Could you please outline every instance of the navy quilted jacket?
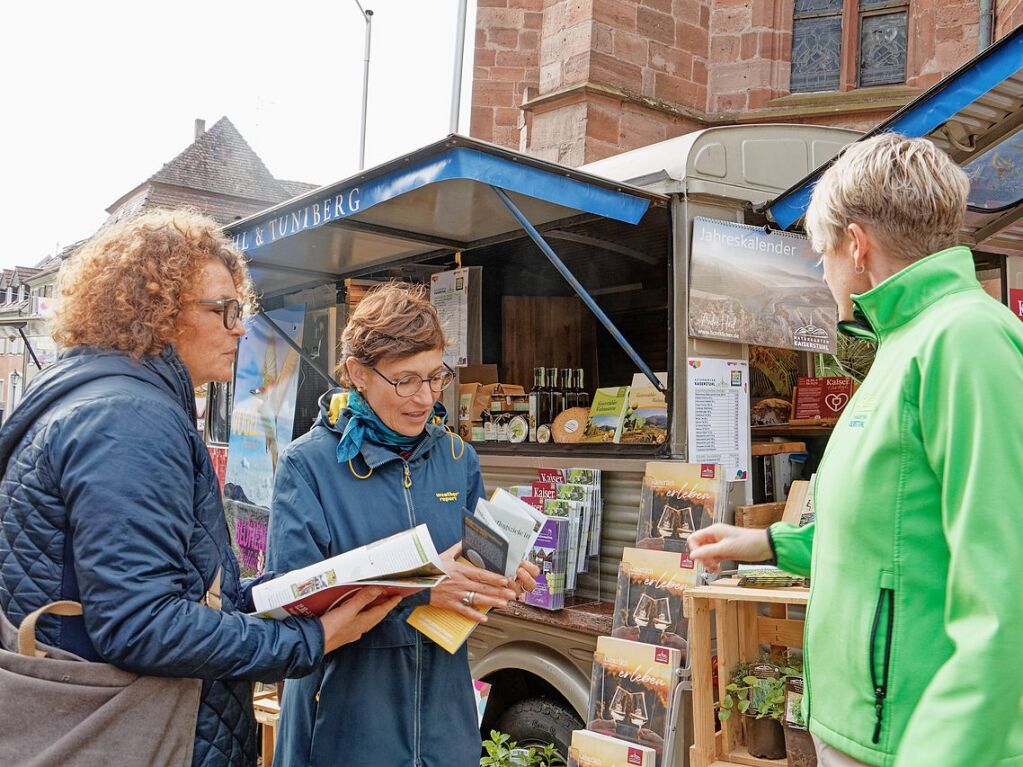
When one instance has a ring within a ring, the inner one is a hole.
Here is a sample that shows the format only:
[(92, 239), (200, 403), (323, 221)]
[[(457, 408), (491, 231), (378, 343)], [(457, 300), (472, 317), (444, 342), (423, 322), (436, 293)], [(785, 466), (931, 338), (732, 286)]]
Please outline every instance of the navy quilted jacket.
[[(255, 726), (251, 704), (251, 682), (303, 676), (319, 665), (324, 641), (318, 619), (263, 620), (242, 613), (251, 609), (251, 583), (240, 583), (215, 476), (206, 448), (196, 430), (193, 391), (189, 374), (172, 348), (138, 363), (120, 352), (80, 348), (63, 352), (56, 363), (38, 376), (0, 433), (0, 606), (16, 626), (32, 610), (53, 600), (70, 599), (83, 603), (84, 618), (44, 618), (40, 623), (41, 640), (91, 659), (101, 659), (137, 673), (203, 678), (194, 765), (255, 765)], [(211, 610), (198, 603), (221, 568), (223, 611)]]

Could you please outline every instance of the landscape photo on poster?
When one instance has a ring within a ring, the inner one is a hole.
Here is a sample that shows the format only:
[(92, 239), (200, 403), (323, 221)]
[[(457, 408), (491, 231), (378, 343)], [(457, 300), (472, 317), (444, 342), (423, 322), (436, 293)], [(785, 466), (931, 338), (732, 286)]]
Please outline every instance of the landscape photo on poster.
[(787, 349), (836, 354), (837, 310), (832, 294), (823, 280), (823, 267), (807, 238), (783, 232), (766, 233), (762, 228), (696, 217), (693, 226), (689, 316), (691, 335)]
[[(239, 344), (224, 490), (224, 504), (233, 543), (243, 578), (261, 575), (264, 569), (266, 537), (274, 475), (279, 455), (292, 440), (299, 372), (299, 355), (259, 316), (246, 319), (246, 332)], [(266, 312), (270, 319), (301, 346), (305, 316), (304, 304)]]

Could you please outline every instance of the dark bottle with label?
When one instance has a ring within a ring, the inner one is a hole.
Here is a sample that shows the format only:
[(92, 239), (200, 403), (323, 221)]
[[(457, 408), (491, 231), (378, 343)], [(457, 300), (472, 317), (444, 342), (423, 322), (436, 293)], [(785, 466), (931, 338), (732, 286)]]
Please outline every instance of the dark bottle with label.
[(585, 387), (584, 382), (584, 368), (577, 368), (575, 371), (574, 389), (576, 394), (576, 406), (590, 408), (590, 396)]
[(534, 367), (534, 384), (529, 394), (529, 442), (537, 442), (536, 433), (537, 426), (545, 422), (549, 399), (547, 395), (545, 368), (541, 367)]
[(574, 406), (576, 400), (573, 382), (573, 370), (570, 368), (562, 368), (560, 371), (560, 377), (563, 395), (564, 410)]
[(560, 377), (560, 373), (559, 369), (555, 367), (547, 368), (547, 380), (550, 402), (546, 423), (551, 425), (554, 420), (565, 408), (565, 396)]

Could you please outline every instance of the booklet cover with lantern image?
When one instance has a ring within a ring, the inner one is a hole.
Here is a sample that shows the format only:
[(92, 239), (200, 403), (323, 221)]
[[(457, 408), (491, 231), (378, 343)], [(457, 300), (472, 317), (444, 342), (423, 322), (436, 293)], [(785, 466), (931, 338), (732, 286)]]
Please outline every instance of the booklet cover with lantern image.
[(568, 763), (569, 767), (655, 767), (656, 753), (652, 748), (635, 744), (606, 735), (585, 730), (573, 731)]
[(594, 659), (586, 729), (654, 749), (659, 764), (670, 729), (672, 717), (672, 701), (678, 680), (682, 654), (678, 649), (652, 645), (606, 636), (598, 637)]
[(697, 584), (697, 570), (685, 565), (683, 555), (676, 552), (625, 548), (619, 570), (616, 601), (612, 629), (613, 637), (679, 649), (682, 666), (686, 667), (688, 652), (688, 621), (683, 614), (683, 598), (686, 589)]
[[(722, 467), (712, 464), (690, 464), (663, 461), (647, 463), (641, 491), (641, 499), (636, 539), (638, 548), (670, 551), (688, 554), (687, 539), (692, 533), (713, 523), (721, 517), (726, 491), (726, 483)], [(695, 567), (686, 555), (683, 566)]]

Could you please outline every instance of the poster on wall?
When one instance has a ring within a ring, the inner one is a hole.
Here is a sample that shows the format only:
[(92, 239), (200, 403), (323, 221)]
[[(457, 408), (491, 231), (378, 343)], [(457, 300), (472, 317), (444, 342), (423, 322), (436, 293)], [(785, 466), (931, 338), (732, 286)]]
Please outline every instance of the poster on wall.
[(468, 366), (468, 329), (469, 311), (468, 302), (470, 271), (467, 267), (431, 275), (430, 299), (437, 311), (444, 332), (450, 341), (450, 346), (444, 351), (444, 361), (451, 369)]
[(742, 481), (748, 479), (750, 467), (750, 436), (749, 363), (744, 360), (709, 358), (688, 358), (687, 371), (687, 394), (688, 464), (719, 464), (724, 467), (725, 480)]
[(820, 256), (805, 237), (777, 231), (766, 233), (762, 228), (696, 217), (693, 226), (689, 316), (691, 336), (818, 353), (836, 354), (837, 309), (833, 298), (824, 281)]
[[(240, 341), (232, 411), (224, 492), (224, 504), (243, 578), (261, 575), (265, 568), (266, 537), (274, 475), (280, 453), (292, 440), (298, 381), (299, 355), (264, 321), (258, 316), (246, 320), (246, 333)], [(298, 344), (302, 343), (305, 314), (305, 305), (296, 305), (268, 312), (268, 316)]]

